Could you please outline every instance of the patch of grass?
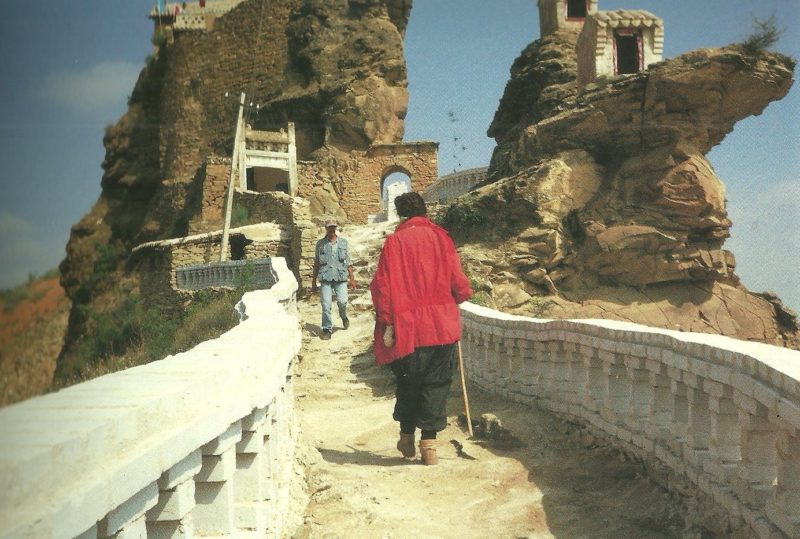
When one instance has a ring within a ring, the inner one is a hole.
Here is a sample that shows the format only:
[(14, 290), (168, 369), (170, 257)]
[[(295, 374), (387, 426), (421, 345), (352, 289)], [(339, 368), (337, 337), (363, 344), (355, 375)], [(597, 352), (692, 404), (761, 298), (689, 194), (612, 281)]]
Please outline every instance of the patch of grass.
[(231, 227), (235, 228), (249, 224), (249, 212), (247, 208), (243, 206), (234, 205), (231, 212)]
[(30, 285), (33, 281), (29, 279), (27, 284), (22, 284), (12, 288), (0, 290), (0, 301), (3, 311), (11, 311), (24, 301), (36, 302), (44, 296), (44, 292), (40, 291), (34, 291), (30, 289)]

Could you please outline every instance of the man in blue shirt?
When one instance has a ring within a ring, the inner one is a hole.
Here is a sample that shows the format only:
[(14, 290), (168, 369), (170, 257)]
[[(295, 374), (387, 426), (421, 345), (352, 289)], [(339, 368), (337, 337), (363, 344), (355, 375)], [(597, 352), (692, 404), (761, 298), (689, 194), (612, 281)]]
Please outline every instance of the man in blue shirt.
[(335, 293), (340, 317), (345, 330), (350, 326), (346, 311), (348, 298), (347, 283), (351, 289), (355, 289), (355, 282), (349, 252), (347, 240), (336, 235), (338, 223), (333, 217), (325, 220), (326, 235), (316, 243), (311, 289), (314, 293), (317, 289), (317, 281), (319, 277), (322, 315), (322, 330), (321, 339), (326, 340), (331, 339), (332, 329), (331, 310), (332, 294)]

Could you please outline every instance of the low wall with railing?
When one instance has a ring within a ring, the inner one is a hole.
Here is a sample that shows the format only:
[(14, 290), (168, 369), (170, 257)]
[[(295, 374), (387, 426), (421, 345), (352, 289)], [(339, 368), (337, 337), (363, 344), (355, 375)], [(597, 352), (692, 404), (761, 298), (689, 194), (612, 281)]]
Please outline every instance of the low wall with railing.
[(272, 264), (279, 278), (275, 287), (246, 294), (238, 308), (242, 321), (232, 330), (187, 352), (102, 377), (0, 410), (0, 538), (56, 538), (238, 536), (279, 537), (286, 523), (293, 452), (293, 404), (291, 370), (302, 340), (294, 302), (297, 282), (281, 258)]
[(198, 290), (211, 287), (219, 287), (223, 286), (234, 287), (247, 283), (257, 288), (268, 288), (274, 285), (276, 278), (271, 265), (271, 257), (251, 260), (235, 260), (185, 266), (176, 269), (176, 280), (178, 288), (186, 290)]
[(535, 403), (608, 436), (623, 448), (645, 459), (656, 459), (687, 480), (726, 511), (730, 528), (758, 538), (800, 537), (800, 352), (768, 345), (714, 335), (677, 332), (621, 322), (601, 320), (540, 320), (509, 315), (468, 303), (462, 305), (463, 331), (462, 343), (469, 380), (487, 390), (519, 402)]
[(469, 191), (472, 187), (485, 180), (488, 169), (487, 167), (478, 167), (457, 172), (447, 175), (441, 177), (426, 189), (422, 194), (423, 199), (429, 203), (438, 203), (455, 198)]

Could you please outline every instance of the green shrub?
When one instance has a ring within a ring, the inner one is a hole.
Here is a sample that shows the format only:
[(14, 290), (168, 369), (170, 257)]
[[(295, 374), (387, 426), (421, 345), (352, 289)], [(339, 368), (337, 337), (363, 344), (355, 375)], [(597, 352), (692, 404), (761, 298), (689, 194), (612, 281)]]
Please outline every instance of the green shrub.
[(174, 338), (174, 348), (178, 351), (188, 350), (202, 342), (216, 338), (239, 323), (233, 308), (242, 295), (234, 292), (228, 292), (214, 298), (207, 296), (196, 297), (190, 306), (183, 322), (176, 332)]
[(774, 14), (768, 19), (763, 21), (753, 16), (753, 32), (742, 41), (740, 45), (747, 54), (754, 55), (758, 55), (770, 49), (778, 40), (785, 30), (777, 27), (775, 15)]
[(231, 226), (234, 227), (244, 226), (249, 224), (249, 212), (247, 208), (243, 206), (235, 205), (232, 209), (231, 216)]

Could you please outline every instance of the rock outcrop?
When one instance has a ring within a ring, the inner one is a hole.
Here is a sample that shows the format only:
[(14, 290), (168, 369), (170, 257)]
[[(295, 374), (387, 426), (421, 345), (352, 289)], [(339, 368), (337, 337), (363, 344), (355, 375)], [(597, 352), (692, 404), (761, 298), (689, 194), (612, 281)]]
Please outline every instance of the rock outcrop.
[(545, 316), (619, 318), (652, 325), (716, 333), (780, 344), (798, 344), (797, 321), (774, 297), (749, 293), (736, 279), (734, 255), (722, 248), (731, 226), (726, 210), (724, 187), (705, 156), (743, 118), (760, 113), (771, 101), (784, 97), (792, 83), (794, 61), (777, 53), (747, 54), (737, 47), (697, 50), (654, 65), (644, 72), (597, 81), (578, 91), (573, 33), (562, 31), (529, 45), (512, 67), (512, 76), (488, 133), (498, 140), (488, 175), (490, 182), (450, 207), (444, 221), (466, 245), (463, 251), (474, 274), (482, 276), (492, 301), (501, 308)]
[[(73, 304), (66, 350), (73, 348), (76, 340), (92, 331), (93, 313), (115, 308), (120, 298), (137, 291), (138, 283), (127, 265), (130, 249), (143, 242), (187, 235), (190, 221), (201, 212), (203, 170), (208, 156), (231, 156), (240, 92), (245, 91), (249, 105), (245, 120), (255, 129), (274, 130), (295, 122), (299, 159), (334, 158), (338, 153), (401, 140), (408, 97), (402, 38), (410, 12), (412, 0), (245, 0), (205, 30), (163, 32), (156, 28), (154, 53), (142, 71), (130, 97), (128, 112), (106, 132), (101, 196), (94, 206), (72, 229), (65, 260), (61, 263), (62, 283)], [(336, 187), (318, 181), (306, 196), (319, 211), (339, 213)]]

